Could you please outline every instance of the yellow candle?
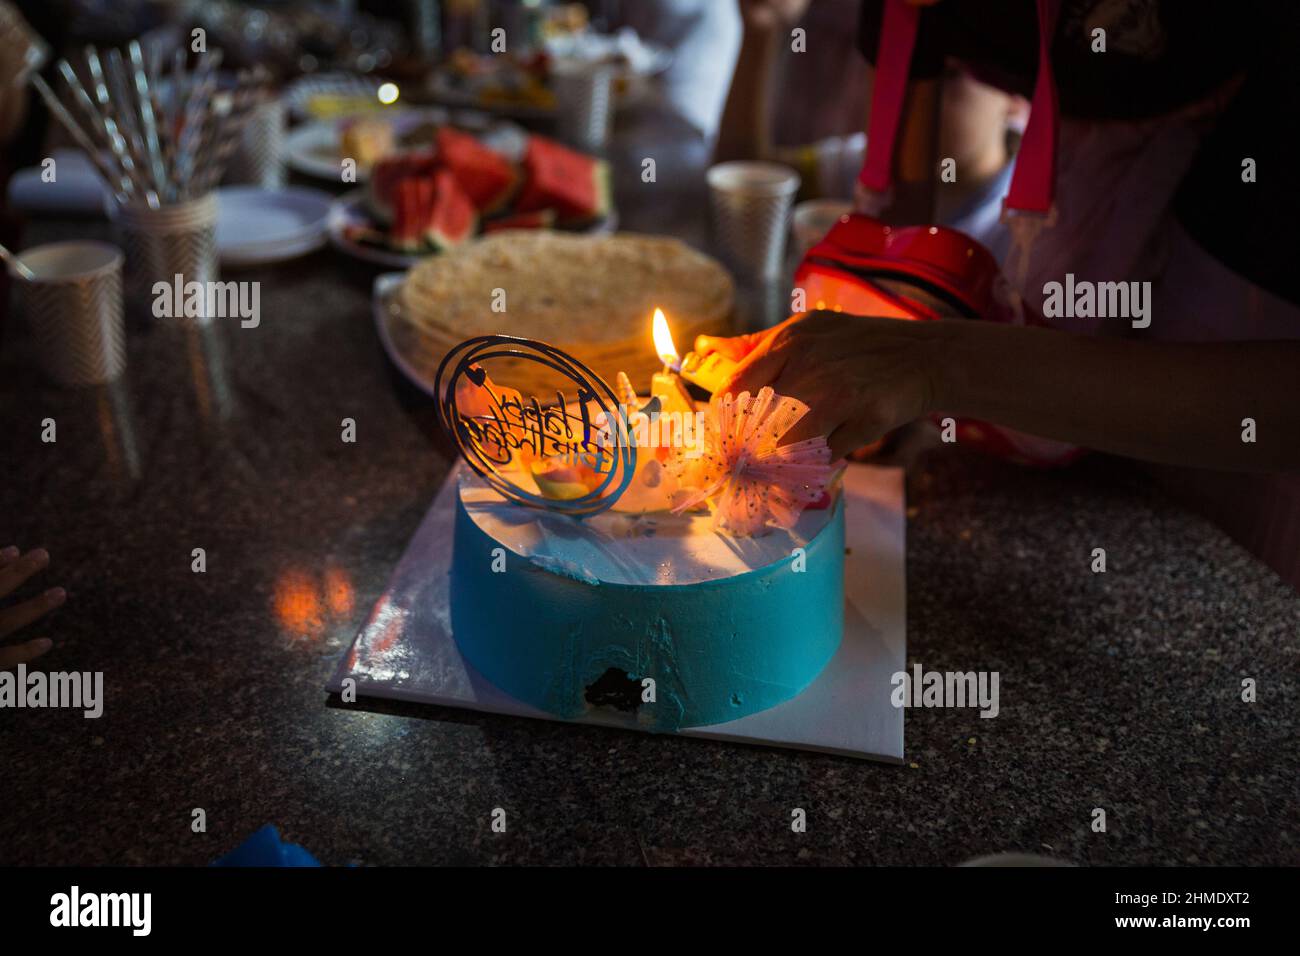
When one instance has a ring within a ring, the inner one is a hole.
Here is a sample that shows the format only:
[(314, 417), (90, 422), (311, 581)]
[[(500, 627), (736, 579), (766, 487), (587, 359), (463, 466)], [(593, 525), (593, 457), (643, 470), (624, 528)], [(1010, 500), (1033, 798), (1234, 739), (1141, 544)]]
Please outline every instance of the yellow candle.
[(651, 396), (660, 398), (660, 414), (670, 414), (675, 412), (686, 414), (694, 411), (694, 404), (686, 387), (679, 376), (671, 371), (656, 373), (652, 376)]

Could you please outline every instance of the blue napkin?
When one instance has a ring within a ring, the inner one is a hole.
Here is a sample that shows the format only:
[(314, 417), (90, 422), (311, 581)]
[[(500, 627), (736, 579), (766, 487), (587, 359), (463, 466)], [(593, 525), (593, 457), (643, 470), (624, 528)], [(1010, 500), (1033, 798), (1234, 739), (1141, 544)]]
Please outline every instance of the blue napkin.
[(300, 845), (282, 842), (276, 826), (268, 824), (258, 830), (232, 851), (214, 861), (213, 866), (236, 867), (318, 867), (322, 865)]

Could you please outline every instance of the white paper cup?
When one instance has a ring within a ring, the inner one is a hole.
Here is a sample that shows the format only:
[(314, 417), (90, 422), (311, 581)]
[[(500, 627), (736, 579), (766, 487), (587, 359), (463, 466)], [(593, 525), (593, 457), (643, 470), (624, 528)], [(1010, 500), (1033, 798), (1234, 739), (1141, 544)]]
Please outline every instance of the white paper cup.
[(612, 123), (614, 70), (607, 64), (598, 64), (569, 59), (558, 59), (551, 65), (550, 80), (557, 107), (557, 131), (561, 139), (580, 149), (599, 150), (607, 144)]
[(794, 207), (792, 225), (795, 246), (800, 256), (804, 255), (812, 246), (816, 245), (841, 218), (852, 211), (852, 204), (848, 201), (832, 199), (815, 199), (800, 203)]
[[(126, 259), (125, 287), (128, 308), (151, 315), (155, 284), (161, 281), (172, 287), (178, 274), (182, 277), (182, 284), (194, 281), (205, 283), (218, 280), (218, 261), (216, 239), (217, 200), (214, 192), (196, 199), (155, 209), (137, 205), (117, 207), (117, 225)], [(204, 315), (192, 320), (202, 323), (214, 317)]]
[(794, 169), (775, 163), (742, 161), (722, 163), (711, 168), (707, 175), (710, 197), (713, 244), (720, 256), (743, 280), (767, 280), (780, 276), (791, 205), (800, 185), (800, 177)]
[(18, 280), (37, 345), (38, 360), (44, 370), (56, 383), (70, 387), (110, 383), (124, 371), (126, 360), (123, 309), (123, 254), (116, 246), (94, 241), (63, 241), (39, 246), (21, 253), (19, 258), (37, 277), (33, 280)]

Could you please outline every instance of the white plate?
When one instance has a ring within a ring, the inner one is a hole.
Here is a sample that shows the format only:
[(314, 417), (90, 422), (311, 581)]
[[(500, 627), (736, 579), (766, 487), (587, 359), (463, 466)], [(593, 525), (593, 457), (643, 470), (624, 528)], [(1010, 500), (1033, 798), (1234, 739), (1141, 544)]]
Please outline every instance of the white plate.
[(284, 93), (284, 100), (293, 117), (298, 120), (311, 119), (312, 115), (309, 108), (312, 99), (317, 96), (354, 97), (377, 98), (377, 91), (382, 82), (376, 78), (344, 73), (307, 74), (292, 82)]
[(218, 208), (216, 232), (218, 251), (222, 264), (247, 265), (282, 261), (317, 249), (326, 242), (331, 198), (321, 191), (297, 187), (268, 190), (248, 186), (226, 187), (217, 191)]
[(436, 399), (437, 394), (432, 382), (407, 360), (402, 350), (398, 347), (390, 324), (400, 319), (395, 297), (405, 279), (405, 273), (384, 273), (375, 278), (372, 289), (372, 314), (383, 349), (390, 359), (410, 382), (427, 395)]
[(429, 252), (419, 254), (407, 254), (359, 242), (347, 236), (347, 227), (362, 226), (374, 228), (375, 224), (365, 207), (365, 191), (357, 190), (335, 199), (329, 208), (328, 233), (330, 241), (337, 249), (357, 259), (392, 268), (408, 269), (424, 255), (433, 254)]
[[(284, 150), (285, 161), (289, 168), (302, 174), (337, 183), (342, 181), (342, 172), (338, 124), (335, 120), (318, 120), (305, 123), (291, 130), (285, 139)], [(360, 168), (357, 172), (358, 181), (364, 182), (368, 175), (368, 170)]]

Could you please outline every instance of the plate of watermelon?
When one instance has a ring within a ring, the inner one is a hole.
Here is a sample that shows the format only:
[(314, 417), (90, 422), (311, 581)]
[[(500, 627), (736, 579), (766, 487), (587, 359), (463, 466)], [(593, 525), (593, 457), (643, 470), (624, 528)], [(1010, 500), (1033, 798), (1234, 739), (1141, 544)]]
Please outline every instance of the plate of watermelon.
[(385, 157), (399, 153), (432, 148), (437, 130), (447, 125), (467, 130), (496, 149), (509, 155), (522, 155), (527, 136), (522, 127), (479, 111), (467, 110), (452, 111), (436, 107), (417, 109), (389, 108), (373, 115), (349, 116), (342, 119), (313, 121), (299, 125), (288, 134), (284, 147), (285, 163), (297, 173), (337, 183), (341, 181), (345, 157), (355, 160), (355, 181), (362, 184), (368, 179), (371, 167)]
[(407, 268), (422, 257), (460, 246), (478, 236), (513, 229), (552, 229), (596, 233), (614, 230), (607, 163), (535, 134), (528, 135), (520, 150), (503, 151), (468, 131), (445, 125), (436, 131), (432, 146), (389, 156), (375, 163), (365, 188), (335, 199), (330, 211), (329, 230), (332, 243), (341, 251), (364, 260), (396, 268)]

